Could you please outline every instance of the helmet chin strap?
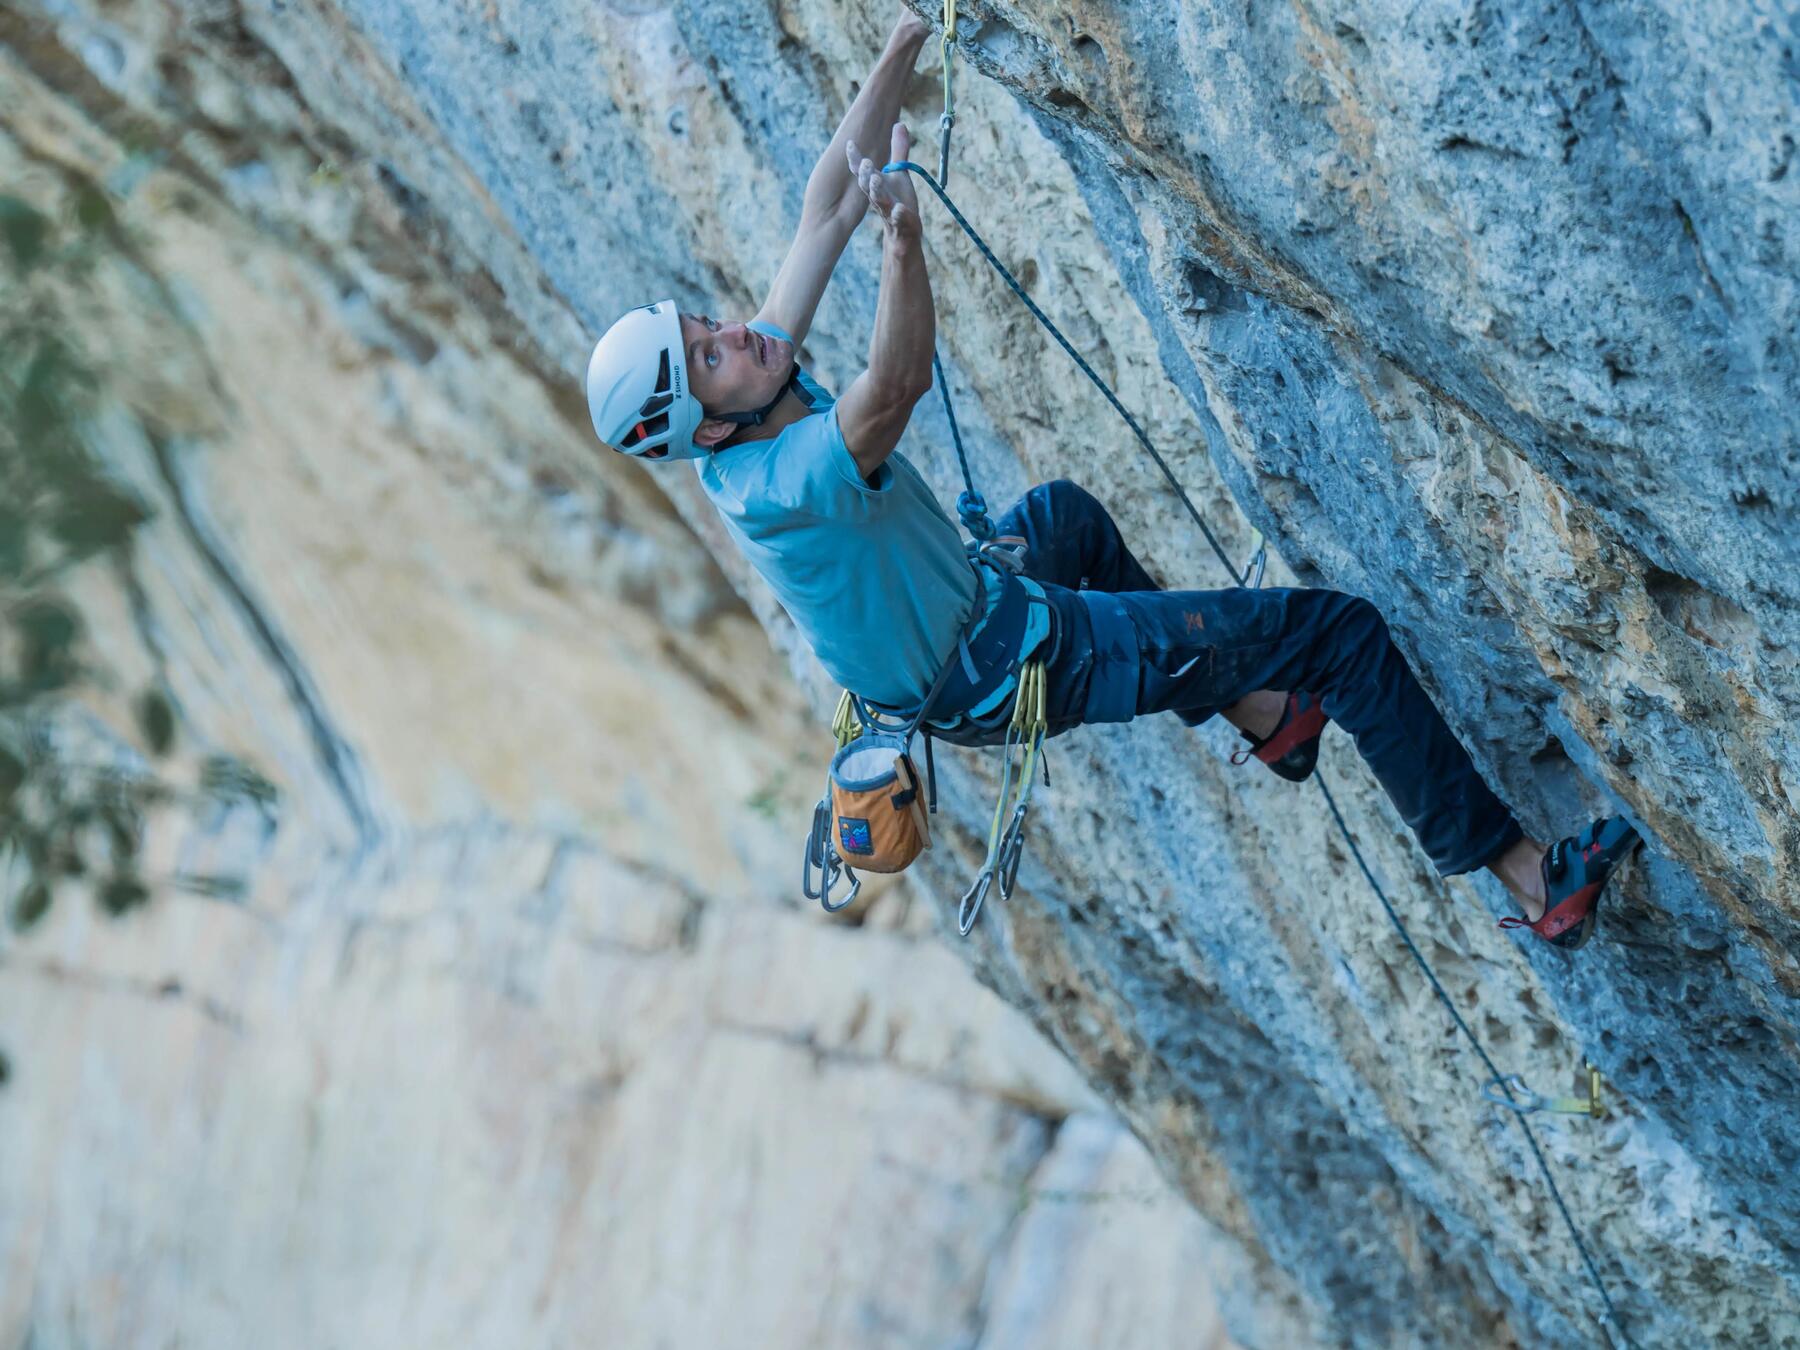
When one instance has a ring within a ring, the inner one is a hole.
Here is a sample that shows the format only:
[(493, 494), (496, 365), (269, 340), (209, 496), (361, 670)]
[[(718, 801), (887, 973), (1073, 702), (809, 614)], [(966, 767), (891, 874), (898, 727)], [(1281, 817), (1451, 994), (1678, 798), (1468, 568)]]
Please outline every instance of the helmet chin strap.
[(794, 363), (785, 384), (768, 403), (756, 410), (744, 412), (705, 414), (713, 420), (728, 422), (743, 427), (760, 426), (791, 390), (800, 396), (803, 402), (807, 401), (799, 382), (800, 370), (798, 363)]

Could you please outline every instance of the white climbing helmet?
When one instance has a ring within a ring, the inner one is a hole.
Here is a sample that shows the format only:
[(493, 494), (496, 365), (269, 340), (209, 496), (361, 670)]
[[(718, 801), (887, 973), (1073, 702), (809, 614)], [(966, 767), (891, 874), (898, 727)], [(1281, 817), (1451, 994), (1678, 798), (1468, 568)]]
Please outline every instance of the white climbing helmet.
[(679, 314), (672, 299), (633, 309), (617, 320), (595, 346), (586, 373), (586, 390), (592, 424), (601, 441), (621, 453), (647, 459), (681, 459), (703, 457), (708, 451), (695, 445), (692, 437), (706, 415), (689, 390)]

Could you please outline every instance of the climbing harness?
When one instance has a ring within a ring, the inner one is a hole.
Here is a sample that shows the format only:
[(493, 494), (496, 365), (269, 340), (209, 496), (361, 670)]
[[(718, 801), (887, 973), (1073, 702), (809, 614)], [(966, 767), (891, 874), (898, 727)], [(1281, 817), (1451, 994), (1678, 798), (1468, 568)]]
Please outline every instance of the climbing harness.
[(1521, 1076), (1516, 1074), (1490, 1080), (1483, 1088), (1483, 1095), (1495, 1106), (1522, 1115), (1541, 1112), (1555, 1114), (1580, 1115), (1599, 1120), (1606, 1114), (1601, 1092), (1604, 1080), (1598, 1067), (1590, 1061), (1583, 1065), (1587, 1096), (1547, 1098), (1532, 1092), (1525, 1084)]
[[(1322, 774), (1315, 775), (1333, 819), (1385, 913), (1437, 996), (1488, 1072), (1485, 1091), (1490, 1100), (1504, 1101), (1520, 1128), (1604, 1310), (1596, 1318), (1607, 1343), (1636, 1347), (1622, 1325), (1605, 1283), (1559, 1189), (1527, 1117), (1543, 1107), (1535, 1094), (1527, 1095), (1515, 1076), (1502, 1075), (1457, 1009), (1366, 862)], [(945, 189), (950, 121), (948, 65), (951, 44), (945, 42), (946, 108), (938, 179), (912, 160), (889, 163), (882, 172), (908, 171), (926, 183), (989, 264), (1121, 417), (1189, 514), (1236, 586), (1261, 585), (1266, 571), (1267, 540), (1258, 530), (1254, 556), (1242, 570), (1236, 568), (1184, 488), (1133, 416), (1104, 381), (1032, 299), (950, 199)], [(957, 505), (966, 527), (978, 539), (990, 538), (994, 529), (985, 516), (985, 504), (975, 487), (957, 426), (940, 360), (934, 351), (934, 366), (966, 488)], [(959, 927), (966, 935), (978, 912), (999, 859), (991, 830), (989, 860), (959, 910)], [(946, 0), (946, 33), (953, 28), (953, 0)], [(1597, 1076), (1589, 1100), (1597, 1103)], [(1011, 892), (1010, 875), (1001, 894)], [(1017, 702), (1025, 702), (1022, 686)]]

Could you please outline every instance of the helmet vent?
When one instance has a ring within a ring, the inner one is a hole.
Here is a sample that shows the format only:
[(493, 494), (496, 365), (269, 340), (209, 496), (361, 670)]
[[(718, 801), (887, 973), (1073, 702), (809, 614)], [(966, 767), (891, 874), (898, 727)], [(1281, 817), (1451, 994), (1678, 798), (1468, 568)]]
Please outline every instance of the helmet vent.
[(673, 403), (673, 395), (669, 393), (659, 393), (646, 399), (639, 409), (639, 417), (650, 417), (667, 409)]
[(664, 413), (639, 422), (626, 434), (621, 443), (621, 447), (629, 447), (666, 432), (670, 424), (669, 417)]
[(668, 349), (664, 348), (661, 355), (658, 379), (654, 390), (658, 394), (668, 393), (671, 389), (671, 370), (670, 353)]

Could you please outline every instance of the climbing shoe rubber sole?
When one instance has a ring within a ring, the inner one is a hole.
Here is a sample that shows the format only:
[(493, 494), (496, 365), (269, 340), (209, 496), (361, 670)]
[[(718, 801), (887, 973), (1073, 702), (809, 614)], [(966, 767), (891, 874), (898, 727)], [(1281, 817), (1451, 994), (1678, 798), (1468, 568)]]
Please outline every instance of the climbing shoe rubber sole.
[(1240, 766), (1253, 756), (1286, 781), (1302, 782), (1311, 777), (1316, 768), (1322, 733), (1329, 720), (1316, 698), (1307, 691), (1290, 692), (1281, 720), (1267, 738), (1259, 738), (1246, 731), (1239, 733), (1250, 744), (1232, 755), (1232, 763)]
[(1600, 903), (1606, 886), (1622, 873), (1623, 865), (1643, 844), (1642, 838), (1622, 816), (1595, 820), (1578, 835), (1559, 840), (1548, 849), (1540, 865), (1547, 905), (1543, 916), (1535, 922), (1512, 916), (1500, 920), (1501, 928), (1529, 928), (1535, 935), (1565, 950), (1579, 949), (1591, 938), (1597, 926)]

